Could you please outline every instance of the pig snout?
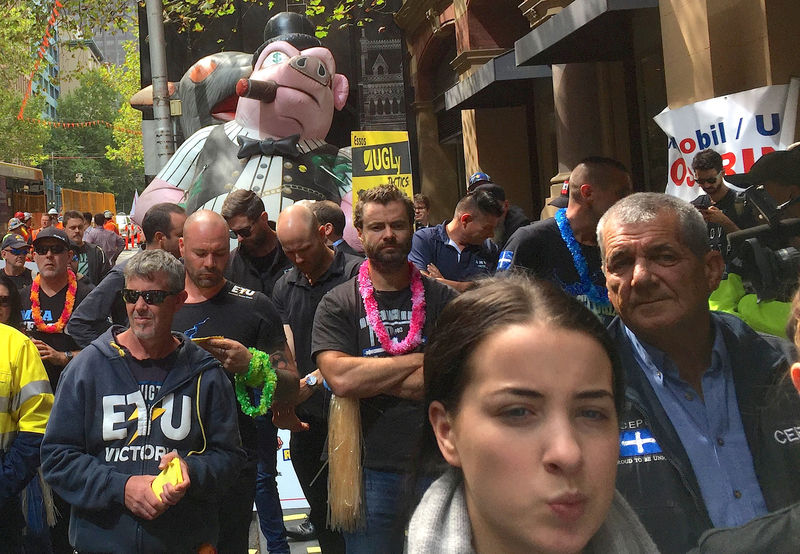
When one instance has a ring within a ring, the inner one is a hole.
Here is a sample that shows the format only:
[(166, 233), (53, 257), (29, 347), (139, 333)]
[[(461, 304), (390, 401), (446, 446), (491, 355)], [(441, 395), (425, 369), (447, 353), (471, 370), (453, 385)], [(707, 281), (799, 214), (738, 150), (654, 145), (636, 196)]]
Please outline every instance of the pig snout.
[(288, 63), (291, 67), (306, 76), (326, 87), (329, 86), (331, 79), (331, 74), (323, 63), (319, 58), (312, 56), (305, 56), (302, 55), (291, 58)]

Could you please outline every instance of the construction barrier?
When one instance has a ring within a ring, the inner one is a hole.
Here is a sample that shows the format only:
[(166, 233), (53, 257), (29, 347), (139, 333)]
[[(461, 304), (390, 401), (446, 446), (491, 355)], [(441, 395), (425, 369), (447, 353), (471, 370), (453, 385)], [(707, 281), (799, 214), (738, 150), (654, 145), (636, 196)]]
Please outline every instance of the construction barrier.
[(33, 194), (15, 191), (11, 193), (11, 205), (14, 213), (18, 211), (42, 215), (40, 214), (47, 211), (47, 202), (45, 194)]
[(102, 213), (108, 210), (113, 214), (116, 214), (115, 197), (113, 193), (88, 191), (83, 191), (61, 188), (62, 204), (62, 213), (71, 210), (75, 210), (81, 212), (89, 212), (93, 214)]

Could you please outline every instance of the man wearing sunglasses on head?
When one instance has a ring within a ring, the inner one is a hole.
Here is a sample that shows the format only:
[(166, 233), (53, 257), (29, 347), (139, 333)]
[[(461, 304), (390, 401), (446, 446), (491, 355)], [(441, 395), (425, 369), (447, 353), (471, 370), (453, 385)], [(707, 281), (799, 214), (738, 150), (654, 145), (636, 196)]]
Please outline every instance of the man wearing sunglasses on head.
[(222, 206), (221, 213), (230, 227), (231, 239), (238, 239), (238, 246), (232, 253), (224, 275), (236, 284), (271, 296), (272, 290), (278, 279), (293, 266), (286, 256), (270, 223), (261, 198), (250, 190), (238, 189), (229, 194)]
[(700, 152), (693, 158), (692, 167), (695, 182), (705, 192), (691, 202), (700, 212), (707, 224), (710, 248), (721, 251), (727, 262), (727, 234), (751, 227), (758, 224), (755, 214), (744, 202), (744, 197), (728, 187), (724, 180), (723, 161), (719, 153), (710, 148)]
[(30, 247), (20, 235), (10, 234), (3, 239), (2, 244), (2, 259), (6, 262), (3, 271), (15, 284), (17, 290), (21, 291), (32, 284), (32, 274), (30, 269), (25, 267), (26, 257), (30, 251)]

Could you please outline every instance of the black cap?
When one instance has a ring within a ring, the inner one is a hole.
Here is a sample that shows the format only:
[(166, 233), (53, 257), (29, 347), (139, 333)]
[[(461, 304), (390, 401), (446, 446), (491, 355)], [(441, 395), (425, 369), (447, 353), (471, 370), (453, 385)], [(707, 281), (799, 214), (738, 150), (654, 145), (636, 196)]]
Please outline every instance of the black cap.
[(71, 243), (67, 235), (64, 231), (53, 226), (49, 226), (39, 231), (33, 243), (34, 245), (41, 240), (47, 238), (53, 238), (64, 242), (66, 246), (71, 248)]
[(484, 182), (475, 187), (470, 191), (470, 195), (476, 193), (479, 191), (484, 191), (491, 195), (499, 201), (503, 202), (507, 199), (503, 187), (492, 182)]
[(291, 12), (281, 12), (272, 17), (267, 23), (264, 30), (264, 43), (255, 51), (251, 64), (254, 67), (263, 49), (272, 42), (281, 41), (287, 42), (299, 50), (321, 46), (321, 42), (314, 36), (316, 28), (308, 17), (302, 14)]
[(568, 206), (569, 194), (569, 183), (567, 179), (563, 184), (559, 195), (547, 204), (558, 208), (565, 208)]
[(11, 233), (4, 238), (0, 247), (0, 249), (13, 248), (20, 248), (29, 246), (19, 235)]
[(745, 187), (751, 185), (759, 185), (768, 182), (773, 182), (783, 185), (795, 185), (800, 186), (800, 147), (791, 150), (771, 152), (763, 156), (756, 161), (748, 172), (744, 174), (738, 174), (725, 176), (725, 180), (735, 185)]

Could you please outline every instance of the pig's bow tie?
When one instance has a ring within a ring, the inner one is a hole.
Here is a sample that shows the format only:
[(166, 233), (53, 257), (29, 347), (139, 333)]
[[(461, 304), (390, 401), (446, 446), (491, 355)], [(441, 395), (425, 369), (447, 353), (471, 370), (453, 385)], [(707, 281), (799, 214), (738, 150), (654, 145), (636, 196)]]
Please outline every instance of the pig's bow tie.
[(294, 135), (277, 140), (269, 138), (262, 140), (252, 139), (241, 135), (236, 137), (240, 147), (237, 156), (240, 159), (249, 158), (255, 155), (265, 155), (270, 156), (276, 154), (289, 157), (295, 157), (299, 155), (298, 143), (300, 135)]

